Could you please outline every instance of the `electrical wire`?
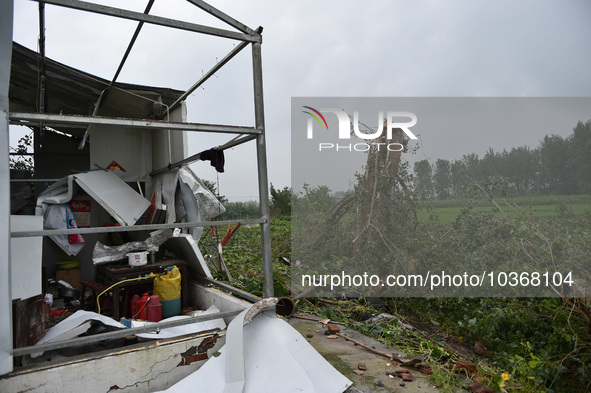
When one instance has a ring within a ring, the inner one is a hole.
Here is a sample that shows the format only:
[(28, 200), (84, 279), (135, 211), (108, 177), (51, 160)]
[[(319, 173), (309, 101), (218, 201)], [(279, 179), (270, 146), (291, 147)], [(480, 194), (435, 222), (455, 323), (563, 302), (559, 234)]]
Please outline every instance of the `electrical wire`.
[(131, 319), (135, 319), (141, 312), (144, 308), (146, 308), (149, 302), (152, 297), (153, 296), (149, 296), (147, 301), (145, 301), (141, 308), (138, 310), (136, 314), (131, 317)]
[(114, 287), (120, 284), (125, 282), (136, 281), (146, 279), (150, 277), (148, 276), (141, 276), (143, 277), (139, 277), (130, 279), (126, 279), (118, 282), (105, 289), (105, 290), (98, 294), (96, 299), (97, 305), (97, 309), (99, 315), (101, 312), (100, 302), (99, 300), (100, 296)]

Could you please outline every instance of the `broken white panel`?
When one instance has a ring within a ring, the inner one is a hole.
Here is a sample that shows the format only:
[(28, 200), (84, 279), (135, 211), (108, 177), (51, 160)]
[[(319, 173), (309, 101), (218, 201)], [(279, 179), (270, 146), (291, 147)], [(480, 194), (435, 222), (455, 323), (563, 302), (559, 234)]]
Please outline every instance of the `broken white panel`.
[[(39, 345), (52, 342), (64, 341), (78, 336), (84, 333), (96, 322), (116, 328), (126, 328), (124, 325), (111, 318), (94, 312), (79, 310), (47, 331), (46, 335), (34, 345)], [(42, 354), (44, 352), (39, 352), (31, 355), (31, 357), (36, 357)]]
[(180, 234), (176, 237), (172, 237), (167, 240), (165, 244), (177, 257), (186, 261), (189, 270), (192, 276), (203, 276), (214, 279), (207, 264), (199, 248), (197, 243), (191, 235), (185, 234)]
[[(160, 339), (178, 337), (191, 334), (195, 334), (206, 331), (218, 329), (223, 331), (226, 327), (225, 322), (220, 318), (212, 320), (204, 321), (163, 329), (156, 333), (144, 333), (136, 334), (137, 337), (152, 339)], [(194, 316), (214, 314), (220, 312), (216, 306), (213, 305), (204, 311), (198, 312), (191, 315), (174, 316), (163, 320), (160, 322), (167, 322), (190, 318)], [(131, 323), (132, 328), (154, 324), (155, 322), (140, 321), (132, 320)]]
[(122, 225), (134, 225), (150, 205), (150, 202), (130, 187), (116, 175), (110, 172), (104, 171), (93, 171), (74, 175), (76, 181), (87, 194), (97, 201), (106, 211)]
[[(11, 269), (12, 285), (11, 287), (12, 299), (26, 299), (41, 294), (42, 290), (42, 252), (43, 238), (39, 236), (35, 237), (17, 238), (11, 238)], [(39, 216), (11, 215), (10, 218), (11, 231), (37, 231), (43, 229), (43, 218)]]
[(68, 176), (67, 180), (61, 179), (38, 198), (37, 205), (37, 214), (40, 215), (39, 209), (42, 205), (44, 211), (47, 204), (62, 204), (70, 201), (80, 187), (91, 197), (96, 201), (121, 225), (134, 225), (150, 205), (150, 202), (134, 190), (116, 175), (109, 171), (98, 170)]
[[(307, 341), (304, 337), (286, 322), (276, 317), (274, 312), (265, 312), (258, 315), (247, 325), (243, 326), (246, 310), (231, 322), (226, 337), (226, 345), (220, 349), (221, 355), (210, 359), (198, 370), (165, 391), (169, 393), (181, 393), (192, 391), (197, 387), (202, 391), (210, 393), (225, 393), (296, 392), (319, 393), (343, 393), (352, 383), (324, 359)], [(242, 368), (244, 380), (239, 381)]]
[(44, 211), (39, 209), (45, 209), (47, 204), (59, 204), (66, 203), (71, 200), (73, 195), (75, 195), (79, 188), (73, 182), (73, 178), (70, 176), (66, 176), (52, 184), (40, 194), (37, 200), (36, 211), (36, 215), (42, 215)]

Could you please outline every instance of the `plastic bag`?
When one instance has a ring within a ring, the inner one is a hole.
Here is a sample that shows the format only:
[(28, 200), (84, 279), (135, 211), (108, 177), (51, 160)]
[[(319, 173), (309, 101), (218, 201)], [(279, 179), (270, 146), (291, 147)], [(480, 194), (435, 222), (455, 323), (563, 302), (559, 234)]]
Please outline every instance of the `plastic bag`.
[(159, 296), (159, 300), (163, 301), (170, 300), (174, 300), (180, 298), (181, 294), (181, 275), (180, 271), (176, 265), (172, 269), (165, 274), (161, 274), (155, 275), (153, 286), (153, 294)]

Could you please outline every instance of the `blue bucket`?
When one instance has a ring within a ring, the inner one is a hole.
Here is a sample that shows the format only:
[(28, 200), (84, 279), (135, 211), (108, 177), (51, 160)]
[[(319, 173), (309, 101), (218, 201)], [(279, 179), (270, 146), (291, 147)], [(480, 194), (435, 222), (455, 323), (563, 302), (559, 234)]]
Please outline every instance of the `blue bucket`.
[(162, 312), (162, 319), (178, 315), (181, 313), (181, 299), (179, 296), (179, 298), (171, 300), (160, 300), (160, 302), (162, 306), (161, 310)]

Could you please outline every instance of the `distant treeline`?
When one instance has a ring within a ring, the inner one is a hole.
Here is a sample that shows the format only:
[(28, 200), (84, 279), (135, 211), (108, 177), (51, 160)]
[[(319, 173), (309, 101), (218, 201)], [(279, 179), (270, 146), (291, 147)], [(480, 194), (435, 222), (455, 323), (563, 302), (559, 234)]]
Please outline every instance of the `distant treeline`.
[(224, 203), (224, 207), (226, 208), (226, 212), (217, 218), (217, 220), (223, 220), (246, 219), (256, 219), (260, 217), (259, 209), (259, 205), (258, 201), (250, 201), (244, 202), (240, 201), (238, 202), (228, 202)]
[(521, 147), (514, 148), (509, 151), (496, 152), (490, 148), (482, 158), (475, 154), (464, 155), (461, 159), (452, 161), (438, 159), (433, 165), (426, 159), (414, 163), (414, 181), (418, 197), (423, 200), (445, 200), (465, 197), (465, 190), (473, 184), (473, 180), (479, 182), (495, 177), (501, 180), (507, 196), (591, 194), (591, 119), (585, 123), (579, 122), (571, 135), (566, 138), (556, 135), (545, 136), (537, 148)]

